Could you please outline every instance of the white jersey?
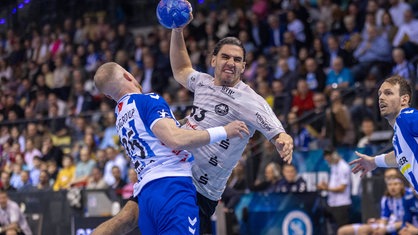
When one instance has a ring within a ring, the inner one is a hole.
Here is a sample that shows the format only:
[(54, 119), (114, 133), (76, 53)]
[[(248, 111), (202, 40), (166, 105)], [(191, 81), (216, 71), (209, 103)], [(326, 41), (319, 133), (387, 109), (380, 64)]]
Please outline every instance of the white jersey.
[(418, 125), (418, 110), (411, 108), (404, 108), (401, 112), (396, 119), (395, 123), (394, 128), (393, 144), (396, 158), (399, 168), (402, 173), (406, 178), (414, 189), (418, 192)]
[[(165, 145), (153, 134), (152, 129), (153, 125), (163, 118), (170, 118), (175, 119), (168, 105), (163, 98), (156, 94), (127, 94), (120, 99), (115, 109), (116, 119), (116, 126), (121, 142), (124, 147), (134, 166), (138, 179), (134, 186), (134, 196), (137, 196), (140, 191), (145, 184), (155, 179), (166, 177), (179, 176), (191, 176), (191, 163), (193, 156), (189, 152), (182, 150), (173, 150)], [(178, 127), (180, 125), (176, 120)]]
[(334, 188), (339, 187), (342, 185), (346, 185), (344, 192), (333, 192), (329, 191), (328, 194), (327, 202), (330, 207), (337, 207), (342, 206), (351, 205), (351, 181), (350, 183), (351, 176), (351, 172), (350, 167), (346, 161), (341, 158), (338, 163), (330, 165), (330, 180), (328, 186), (330, 188)]
[(247, 85), (241, 81), (233, 87), (217, 86), (214, 85), (214, 78), (208, 74), (197, 72), (193, 72), (189, 77), (187, 83), (188, 89), (194, 92), (194, 99), (191, 114), (187, 118), (187, 122), (183, 127), (187, 129), (192, 129), (201, 130), (217, 126), (223, 126), (234, 120), (239, 120), (245, 122), (248, 127), (250, 132), (249, 136), (244, 135), (243, 139), (239, 138), (227, 139), (192, 150), (195, 160), (192, 167), (193, 180), (198, 192), (209, 199), (216, 201), (220, 199), (230, 174), (240, 158), (250, 138), (256, 130), (260, 131), (267, 139), (271, 139), (280, 133), (285, 132), (280, 122), (266, 101)]

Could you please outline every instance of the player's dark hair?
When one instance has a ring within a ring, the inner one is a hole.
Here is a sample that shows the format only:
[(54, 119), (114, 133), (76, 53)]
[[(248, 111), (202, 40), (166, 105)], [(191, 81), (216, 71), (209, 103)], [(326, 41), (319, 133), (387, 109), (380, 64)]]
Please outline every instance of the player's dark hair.
[(246, 51), (242, 43), (238, 38), (234, 37), (226, 37), (217, 42), (219, 43), (217, 43), (214, 47), (213, 52), (212, 54), (215, 56), (218, 55), (219, 52), (224, 45), (235, 45), (240, 47), (243, 51), (243, 61), (247, 60), (246, 59)]
[(412, 88), (409, 82), (404, 78), (403, 77), (398, 75), (394, 75), (384, 80), (386, 81), (383, 82), (391, 83), (389, 84), (394, 85), (399, 84), (399, 94), (400, 96), (407, 95), (410, 97), (408, 104), (411, 105), (412, 97)]

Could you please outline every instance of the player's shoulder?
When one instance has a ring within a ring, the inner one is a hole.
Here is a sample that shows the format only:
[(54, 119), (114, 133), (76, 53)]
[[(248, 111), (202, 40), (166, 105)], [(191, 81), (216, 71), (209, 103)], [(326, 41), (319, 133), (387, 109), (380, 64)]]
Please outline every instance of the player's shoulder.
[(207, 73), (200, 72), (195, 70), (196, 71), (191, 72), (188, 78), (191, 82), (196, 82), (213, 83), (214, 81), (214, 77), (211, 75)]
[(401, 121), (409, 122), (414, 121), (412, 122), (418, 121), (418, 110), (413, 108), (404, 108), (400, 113), (397, 118), (398, 122)]

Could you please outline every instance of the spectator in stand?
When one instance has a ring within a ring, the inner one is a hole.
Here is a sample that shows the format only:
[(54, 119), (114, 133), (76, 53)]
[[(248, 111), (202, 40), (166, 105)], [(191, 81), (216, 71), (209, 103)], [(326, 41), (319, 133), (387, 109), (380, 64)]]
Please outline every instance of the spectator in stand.
[(273, 106), (273, 110), (274, 112), (278, 117), (281, 122), (284, 122), (286, 118), (285, 115), (290, 111), (291, 107), (292, 95), (288, 92), (284, 91), (284, 87), (282, 81), (278, 80), (273, 80), (271, 85), (272, 87), (272, 92), (274, 97)]
[(64, 154), (62, 163), (63, 167), (58, 172), (58, 174), (53, 186), (53, 190), (56, 191), (68, 189), (70, 188), (71, 184), (70, 184), (75, 174), (75, 166), (73, 162), (73, 158), (69, 155), (65, 155)]
[[(256, 14), (252, 12), (249, 13), (249, 18), (250, 22), (248, 28), (248, 32), (250, 32), (251, 40), (254, 42), (255, 46), (261, 50), (268, 47), (270, 40), (269, 28), (268, 24), (266, 24), (264, 20)], [(219, 38), (214, 38), (215, 42), (219, 40)], [(263, 51), (258, 51), (259, 53)]]
[(255, 181), (255, 185), (265, 181), (266, 180), (265, 175), (265, 169), (268, 164), (272, 162), (280, 163), (281, 166), (283, 163), (283, 161), (280, 157), (276, 150), (275, 151), (274, 145), (267, 140), (264, 140), (261, 147), (260, 152), (261, 152), (259, 164)]
[(307, 191), (307, 186), (306, 182), (303, 178), (298, 176), (297, 170), (295, 166), (291, 164), (287, 164), (282, 165), (282, 172), (283, 178), (279, 180), (278, 184), (277, 185), (276, 192), (289, 193), (302, 193)]
[(39, 149), (35, 148), (33, 139), (29, 138), (26, 140), (25, 147), (26, 145), (24, 156), (25, 161), (29, 169), (32, 169), (33, 167), (33, 158), (36, 156), (41, 157), (42, 155), (41, 151)]
[(19, 192), (29, 192), (35, 189), (31, 181), (30, 177), (30, 173), (31, 172), (23, 170), (25, 171), (21, 171), (20, 177), (21, 176), (22, 185), (19, 189), (18, 187), (17, 190)]
[(133, 194), (134, 190), (133, 189), (134, 184), (138, 181), (136, 172), (135, 171), (133, 168), (129, 168), (128, 173), (128, 183), (125, 184), (120, 190), (122, 199), (124, 200), (128, 200)]
[[(324, 93), (315, 93), (313, 97), (314, 107), (312, 111), (306, 113), (300, 117), (300, 121), (301, 120), (306, 122), (306, 129), (309, 131), (310, 135), (313, 139), (311, 143), (312, 147), (320, 148), (327, 145), (325, 137), (326, 137), (325, 133), (326, 129), (325, 127), (326, 121), (326, 117), (325, 112), (327, 104), (327, 101)], [(308, 122), (304, 120), (311, 120)]]
[(265, 177), (265, 181), (261, 182), (257, 182), (252, 186), (249, 188), (253, 191), (260, 191), (268, 193), (276, 192), (275, 191), (277, 187), (277, 184), (282, 177), (280, 173), (281, 168), (279, 164), (275, 162), (272, 162), (268, 164), (264, 170)]
[(96, 167), (95, 166), (92, 170), (91, 174), (88, 179), (86, 187), (86, 189), (107, 189), (108, 187), (108, 186), (103, 177), (103, 174), (100, 168)]
[(79, 115), (82, 113), (88, 112), (94, 110), (94, 105), (93, 98), (90, 93), (84, 90), (84, 85), (82, 81), (78, 81), (73, 84), (72, 94), (71, 92), (70, 97), (69, 99), (71, 104), (69, 108), (72, 109), (71, 113), (75, 115)]
[(280, 19), (278, 15), (270, 14), (268, 17), (267, 21), (269, 26), (269, 42), (267, 47), (264, 47), (264, 52), (268, 57), (273, 58), (279, 51), (279, 47), (284, 44), (283, 37), (283, 35), (286, 29), (286, 26), (280, 22)]
[(43, 139), (42, 149), (42, 156), (43, 154), (42, 160), (45, 162), (49, 162), (47, 161), (54, 160), (61, 169), (62, 165), (63, 152), (61, 148), (54, 145), (53, 142), (53, 141), (50, 135), (45, 135)]
[(385, 74), (385, 68), (391, 60), (391, 46), (388, 41), (388, 40), (379, 35), (378, 30), (375, 26), (370, 26), (367, 30), (367, 35), (368, 35), (366, 39), (363, 38), (361, 43), (356, 49), (353, 54), (358, 63), (351, 68), (355, 81), (362, 82), (367, 76), (372, 75), (376, 77), (379, 81)]
[(370, 138), (372, 135), (375, 129), (375, 124), (373, 120), (369, 118), (365, 118), (362, 120), (361, 127), (361, 132), (363, 133), (363, 137), (359, 139), (359, 140), (357, 143), (357, 147), (359, 148), (363, 148), (371, 144)]
[(295, 149), (302, 151), (308, 151), (310, 148), (310, 143), (312, 140), (312, 138), (309, 132), (305, 127), (304, 123), (297, 118), (297, 114), (293, 112), (289, 112), (287, 116), (287, 126), (286, 128), (288, 132), (292, 137), (294, 140), (294, 145)]
[(314, 38), (313, 40), (312, 47), (309, 52), (309, 56), (313, 58), (317, 64), (320, 70), (321, 69), (325, 69), (329, 67), (329, 56), (324, 47), (326, 44), (322, 44), (322, 42), (320, 38)]
[(36, 190), (41, 191), (51, 191), (52, 189), (51, 184), (50, 177), (47, 171), (45, 170), (41, 170), (40, 175), (39, 173), (39, 177), (38, 184), (34, 187), (36, 187)]
[(399, 27), (405, 22), (404, 15), (406, 11), (411, 10), (411, 6), (407, 2), (400, 0), (390, 0), (390, 5), (389, 12), (396, 26)]
[(343, 146), (353, 146), (355, 139), (355, 134), (351, 116), (347, 106), (342, 101), (341, 91), (337, 89), (333, 89), (330, 94), (330, 98), (331, 106), (326, 109), (326, 136), (331, 142), (332, 146), (340, 147)]
[(33, 186), (35, 186), (38, 184), (39, 178), (40, 173), (42, 168), (43, 168), (42, 164), (44, 163), (39, 156), (35, 156), (33, 159), (33, 167), (34, 168), (30, 169), (30, 180)]
[(20, 175), (23, 169), (22, 165), (17, 163), (13, 163), (11, 166), (12, 172), (11, 171), (10, 182), (11, 186), (16, 189), (21, 187), (23, 184), (23, 183), (21, 179)]
[(418, 19), (414, 19), (413, 10), (409, 9), (404, 12), (404, 22), (400, 25), (398, 25), (399, 28), (393, 40), (393, 44), (394, 48), (399, 46), (403, 48), (406, 53), (406, 56), (408, 59), (417, 58), (415, 57), (418, 52)]
[[(103, 137), (99, 146), (99, 149), (104, 149), (110, 147), (117, 147), (118, 139), (119, 139), (116, 128), (114, 124), (116, 121), (115, 116), (113, 112), (106, 112), (101, 115), (105, 117), (103, 122), (104, 126), (102, 128), (104, 129), (103, 136)], [(105, 106), (107, 105), (102, 105)]]
[(316, 92), (323, 92), (325, 88), (326, 76), (322, 69), (318, 67), (318, 65), (315, 59), (311, 57), (308, 57), (305, 61), (305, 65), (306, 73), (300, 75), (302, 78), (306, 80), (309, 90)]
[(379, 27), (381, 34), (382, 37), (387, 39), (390, 44), (393, 44), (393, 40), (398, 30), (398, 27), (395, 25), (389, 12), (385, 11), (382, 16), (382, 23), (380, 27)]
[(50, 177), (51, 182), (52, 186), (55, 182), (57, 178), (59, 171), (60, 168), (58, 167), (57, 162), (53, 160), (49, 160), (48, 162), (47, 160), (47, 169), (46, 169)]
[(328, 37), (327, 45), (328, 49), (327, 53), (325, 57), (326, 61), (324, 61), (323, 69), (327, 69), (331, 67), (334, 60), (338, 57), (339, 57), (343, 60), (343, 64), (349, 67), (353, 64), (353, 59), (351, 54), (345, 50), (340, 47), (339, 41), (337, 36), (332, 35)]
[(277, 69), (281, 70), (282, 72), (280, 76), (274, 78), (281, 81), (284, 87), (284, 92), (286, 92), (290, 94), (296, 89), (297, 76), (298, 76), (296, 72), (290, 70), (287, 60), (283, 58), (279, 58), (277, 62)]
[(300, 19), (298, 19), (294, 11), (291, 10), (287, 12), (287, 31), (288, 31), (294, 34), (296, 40), (301, 43), (305, 43), (306, 42), (306, 38), (304, 25)]
[(189, 91), (186, 89), (182, 87), (178, 89), (176, 93), (176, 101), (177, 105), (176, 109), (173, 110), (176, 115), (176, 118), (181, 119), (185, 117), (189, 114), (193, 107), (192, 104), (192, 98)]
[(113, 166), (111, 170), (112, 170), (112, 175), (115, 180), (113, 184), (108, 186), (115, 191), (117, 195), (121, 197), (122, 195), (122, 188), (125, 186), (126, 182), (122, 177), (121, 179), (121, 171), (119, 167), (115, 165), (116, 166)]
[(61, 56), (57, 56), (54, 60), (55, 69), (53, 71), (53, 92), (61, 99), (65, 101), (68, 100), (68, 99), (70, 92), (69, 80), (70, 76), (70, 68), (66, 65), (63, 63), (63, 59)]
[(398, 75), (409, 81), (412, 85), (417, 85), (416, 80), (417, 80), (416, 73), (414, 65), (407, 60), (405, 56), (404, 50), (401, 48), (394, 48), (392, 51), (392, 57), (395, 64), (392, 68), (391, 76), (392, 75)]
[(296, 113), (297, 117), (299, 117), (305, 113), (311, 110), (313, 110), (314, 106), (313, 101), (313, 96), (314, 92), (309, 89), (307, 81), (303, 79), (299, 79), (297, 82), (296, 92), (294, 93), (293, 94), (291, 112)]
[(340, 57), (335, 57), (333, 61), (331, 62), (332, 66), (327, 75), (327, 77), (325, 91), (326, 94), (329, 94), (332, 89), (337, 89), (335, 88), (344, 89), (349, 88), (353, 86), (354, 84), (354, 79), (350, 69), (345, 66), (342, 58)]
[(100, 149), (95, 152), (96, 167), (97, 167), (103, 172), (104, 172), (105, 166), (107, 162), (106, 150)]
[(87, 183), (88, 178), (92, 171), (96, 163), (92, 158), (91, 160), (91, 154), (92, 154), (87, 146), (85, 146), (80, 149), (79, 153), (80, 157), (80, 161), (77, 162), (75, 168), (75, 173), (73, 178), (70, 183), (72, 187), (84, 187)]
[(258, 84), (257, 90), (256, 90), (259, 95), (264, 98), (270, 107), (273, 107), (274, 103), (274, 97), (272, 93), (272, 91), (268, 82), (266, 81), (259, 81)]
[(125, 178), (125, 177), (127, 173), (127, 164), (128, 164), (122, 153), (121, 153), (116, 149), (112, 147), (107, 147), (105, 151), (106, 153), (107, 161), (105, 165), (104, 172), (104, 178), (107, 184), (110, 185), (114, 185), (116, 180), (113, 175), (112, 172), (114, 170), (112, 170), (114, 166), (118, 166), (119, 169), (121, 173), (121, 178)]
[(10, 173), (5, 171), (1, 171), (0, 184), (0, 190), (7, 191), (16, 191), (16, 188), (12, 186), (11, 181), (11, 175)]
[(6, 191), (0, 190), (0, 234), (11, 235), (32, 235), (32, 232), (26, 220), (25, 215), (21, 211), (19, 205), (15, 202), (9, 199), (8, 195), (7, 195)]

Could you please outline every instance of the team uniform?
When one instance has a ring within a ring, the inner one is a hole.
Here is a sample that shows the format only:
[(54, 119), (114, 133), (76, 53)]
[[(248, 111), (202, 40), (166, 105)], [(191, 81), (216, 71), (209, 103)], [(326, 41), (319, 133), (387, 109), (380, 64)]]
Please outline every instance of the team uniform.
[(416, 227), (418, 227), (418, 196), (414, 195), (411, 191), (411, 193), (407, 193), (405, 196), (405, 215), (403, 219), (403, 223), (409, 222), (410, 223)]
[(396, 158), (399, 168), (402, 173), (409, 182), (414, 189), (418, 192), (418, 125), (418, 110), (411, 108), (404, 108), (401, 112), (396, 119), (395, 123), (394, 128), (393, 144)]
[[(395, 198), (394, 198), (390, 196), (383, 196), (381, 200), (380, 207), (381, 205), (381, 217), (379, 218), (386, 220), (387, 222), (386, 228), (391, 227), (393, 231), (388, 231), (387, 229), (387, 234), (396, 235), (397, 233), (394, 226), (395, 222), (399, 222), (402, 221), (405, 215), (405, 197)], [(371, 228), (375, 230), (376, 229), (380, 226), (379, 222), (374, 222), (367, 225), (371, 226)], [(362, 227), (362, 224), (353, 224), (354, 234), (358, 234), (358, 230), (361, 225)]]
[(138, 180), (134, 186), (134, 196), (138, 198), (138, 204), (141, 209), (138, 222), (142, 234), (194, 234), (199, 232), (198, 219), (198, 208), (196, 204), (196, 191), (191, 178), (191, 164), (194, 155), (184, 150), (173, 150), (163, 144), (152, 132), (153, 125), (163, 118), (175, 119), (166, 102), (158, 94), (127, 94), (120, 99), (115, 109), (116, 118), (116, 126), (121, 142), (130, 158), (137, 174)]
[[(187, 83), (187, 88), (194, 93), (194, 99), (191, 113), (187, 118), (187, 122), (181, 128), (201, 130), (216, 126), (223, 126), (234, 120), (239, 120), (245, 122), (250, 132), (250, 136), (244, 135), (243, 139), (238, 138), (228, 139), (192, 150), (195, 160), (192, 166), (193, 181), (198, 193), (198, 202), (200, 209), (200, 218), (204, 224), (204, 219), (210, 217), (214, 211), (218, 201), (221, 197), (229, 177), (233, 169), (241, 157), (244, 150), (250, 138), (257, 129), (269, 140), (285, 131), (280, 122), (266, 101), (247, 85), (241, 81), (233, 87), (219, 86), (214, 85), (214, 78), (208, 74), (195, 71), (188, 76)], [(201, 230), (204, 231), (204, 227), (209, 225), (201, 224)]]

